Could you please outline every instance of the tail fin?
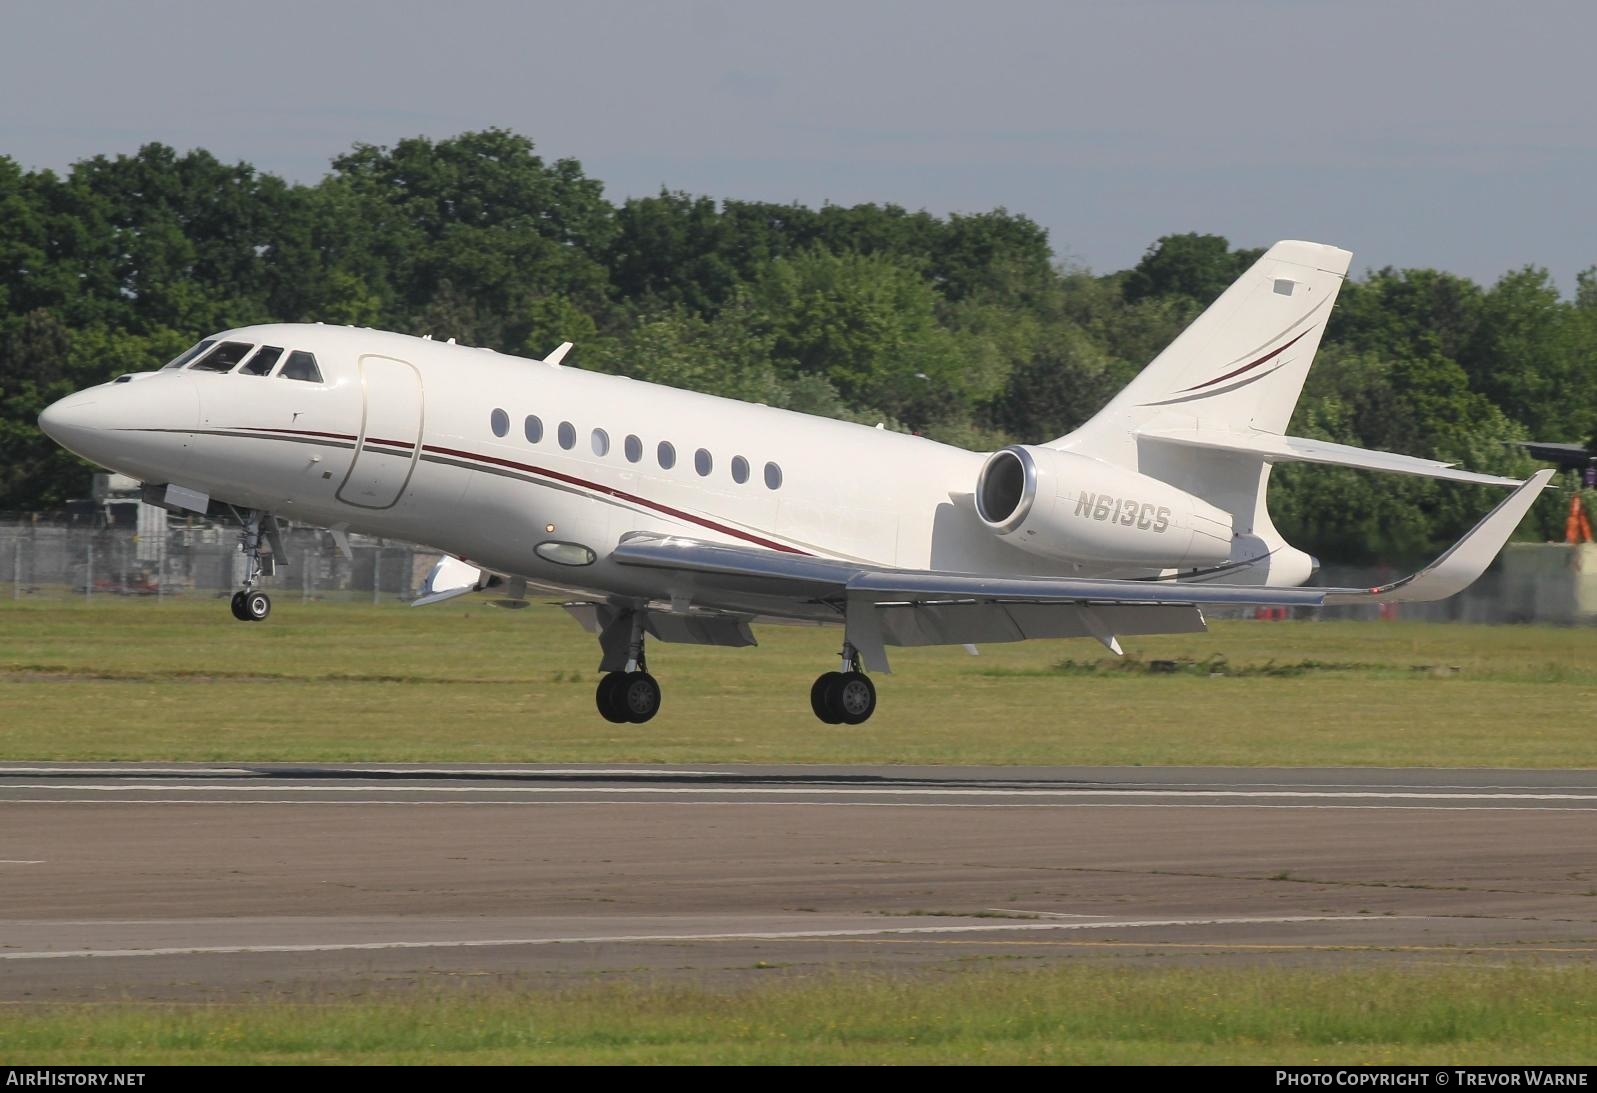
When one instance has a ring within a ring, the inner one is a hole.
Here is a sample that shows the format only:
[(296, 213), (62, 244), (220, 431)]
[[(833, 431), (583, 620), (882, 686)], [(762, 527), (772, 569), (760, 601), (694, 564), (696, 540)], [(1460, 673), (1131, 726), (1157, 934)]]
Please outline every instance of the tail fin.
[(1112, 438), (1150, 427), (1284, 433), (1352, 258), (1349, 251), (1317, 243), (1284, 240), (1274, 245), (1138, 375), (1101, 412), (1070, 436), (1054, 441), (1051, 446), (1068, 447), (1120, 462), (1108, 451), (1093, 450)]

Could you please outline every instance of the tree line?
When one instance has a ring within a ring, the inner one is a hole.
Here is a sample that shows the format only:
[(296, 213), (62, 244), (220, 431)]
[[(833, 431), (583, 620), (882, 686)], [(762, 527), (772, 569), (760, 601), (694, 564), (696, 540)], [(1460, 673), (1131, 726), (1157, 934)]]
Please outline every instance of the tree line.
[[(568, 364), (909, 431), (976, 449), (1056, 438), (1090, 417), (1261, 253), (1198, 233), (1159, 238), (1134, 268), (1105, 275), (1057, 264), (1044, 229), (1009, 210), (941, 217), (892, 205), (822, 206), (727, 200), (670, 191), (613, 204), (574, 159), (545, 162), (529, 139), (503, 129), (353, 147), (314, 185), (293, 184), (247, 165), (151, 143), (132, 155), (83, 159), (64, 173), (27, 170), (0, 155), (0, 510), (41, 510), (86, 492), (88, 468), (37, 433), (37, 411), (65, 392), (160, 364), (207, 332), (265, 321), (317, 321), (401, 330), (538, 358), (565, 339), (577, 343)], [(1510, 271), (1490, 287), (1435, 269), (1384, 269), (1346, 283), (1292, 426), (1297, 434), (1462, 463), (1474, 469), (1521, 475), (1531, 464), (1508, 440), (1580, 440), (1597, 434), (1597, 266), (1580, 275), (1574, 299), (1565, 298), (1544, 269)], [(1330, 560), (1405, 563), (1454, 539), (1496, 499), (1492, 490), (1321, 467), (1278, 467), (1270, 496), (1278, 526), (1296, 544)], [(1530, 535), (1556, 535), (1568, 496), (1544, 500)]]

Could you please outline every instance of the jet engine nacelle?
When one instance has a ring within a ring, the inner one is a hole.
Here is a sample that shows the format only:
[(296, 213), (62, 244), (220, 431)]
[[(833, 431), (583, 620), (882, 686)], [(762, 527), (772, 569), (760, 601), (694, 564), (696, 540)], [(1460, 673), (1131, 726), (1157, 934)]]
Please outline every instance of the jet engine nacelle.
[(1076, 453), (1041, 447), (1016, 445), (999, 450), (989, 457), (979, 473), (975, 495), (977, 512), (982, 521), (1003, 540), (1035, 554), (1055, 559), (1154, 568), (1186, 568), (1224, 563), (1232, 552), (1233, 524), (1230, 514), (1165, 482)]

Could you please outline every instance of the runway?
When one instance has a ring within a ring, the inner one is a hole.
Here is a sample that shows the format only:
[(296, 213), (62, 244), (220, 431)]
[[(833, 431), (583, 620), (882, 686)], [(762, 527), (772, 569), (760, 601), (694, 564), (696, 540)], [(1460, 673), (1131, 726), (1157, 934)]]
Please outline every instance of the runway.
[(638, 977), (720, 981), (839, 968), (909, 971), (980, 960), (1279, 961), (1591, 960), (1597, 948), (1597, 771), (1163, 768), (561, 767), (0, 764), (0, 1001), (235, 998), (281, 993), (319, 997), (437, 982), (563, 983)]

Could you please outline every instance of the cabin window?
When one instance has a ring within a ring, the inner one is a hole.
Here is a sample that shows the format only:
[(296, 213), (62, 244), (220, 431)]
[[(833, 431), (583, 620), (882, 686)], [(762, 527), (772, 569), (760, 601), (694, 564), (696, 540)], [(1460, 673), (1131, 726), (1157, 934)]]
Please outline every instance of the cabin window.
[(642, 459), (643, 449), (642, 442), (637, 436), (628, 434), (624, 441), (624, 454), (629, 463), (637, 463)]
[(284, 351), (282, 347), (262, 346), (239, 370), (240, 375), (266, 376), (271, 372)]
[(735, 456), (731, 462), (731, 474), (735, 482), (739, 484), (747, 483), (749, 477), (749, 464), (743, 456)]
[(571, 450), (576, 442), (576, 432), (574, 426), (569, 422), (561, 422), (558, 428), (558, 443), (562, 449)]
[(673, 445), (669, 442), (661, 441), (657, 449), (657, 460), (660, 468), (668, 470), (673, 467), (676, 459), (676, 455)]
[(497, 437), (503, 438), (507, 435), (509, 428), (509, 419), (508, 414), (504, 409), (496, 408), (492, 412), (490, 418), (490, 424), (493, 434)]
[[(283, 378), (316, 383), (322, 383), (323, 379), (314, 355), (307, 351), (293, 351), (278, 376)], [(508, 431), (508, 417), (505, 419), (505, 431)], [(503, 431), (496, 434), (503, 436)]]
[(232, 371), (254, 347), (252, 343), (238, 342), (223, 342), (190, 366), (192, 370), (223, 373)]
[(205, 339), (193, 346), (163, 366), (163, 370), (181, 368), (214, 345), (215, 339)]
[(713, 459), (707, 449), (701, 448), (695, 452), (695, 469), (700, 476), (708, 476), (713, 468)]
[(782, 486), (783, 476), (781, 468), (773, 462), (767, 462), (764, 468), (764, 480), (768, 489), (777, 490)]
[(524, 434), (528, 442), (535, 444), (540, 443), (544, 434), (544, 428), (540, 418), (529, 414), (524, 421)]
[(591, 447), (594, 455), (601, 457), (607, 455), (610, 448), (610, 441), (606, 431), (596, 427), (591, 434)]

